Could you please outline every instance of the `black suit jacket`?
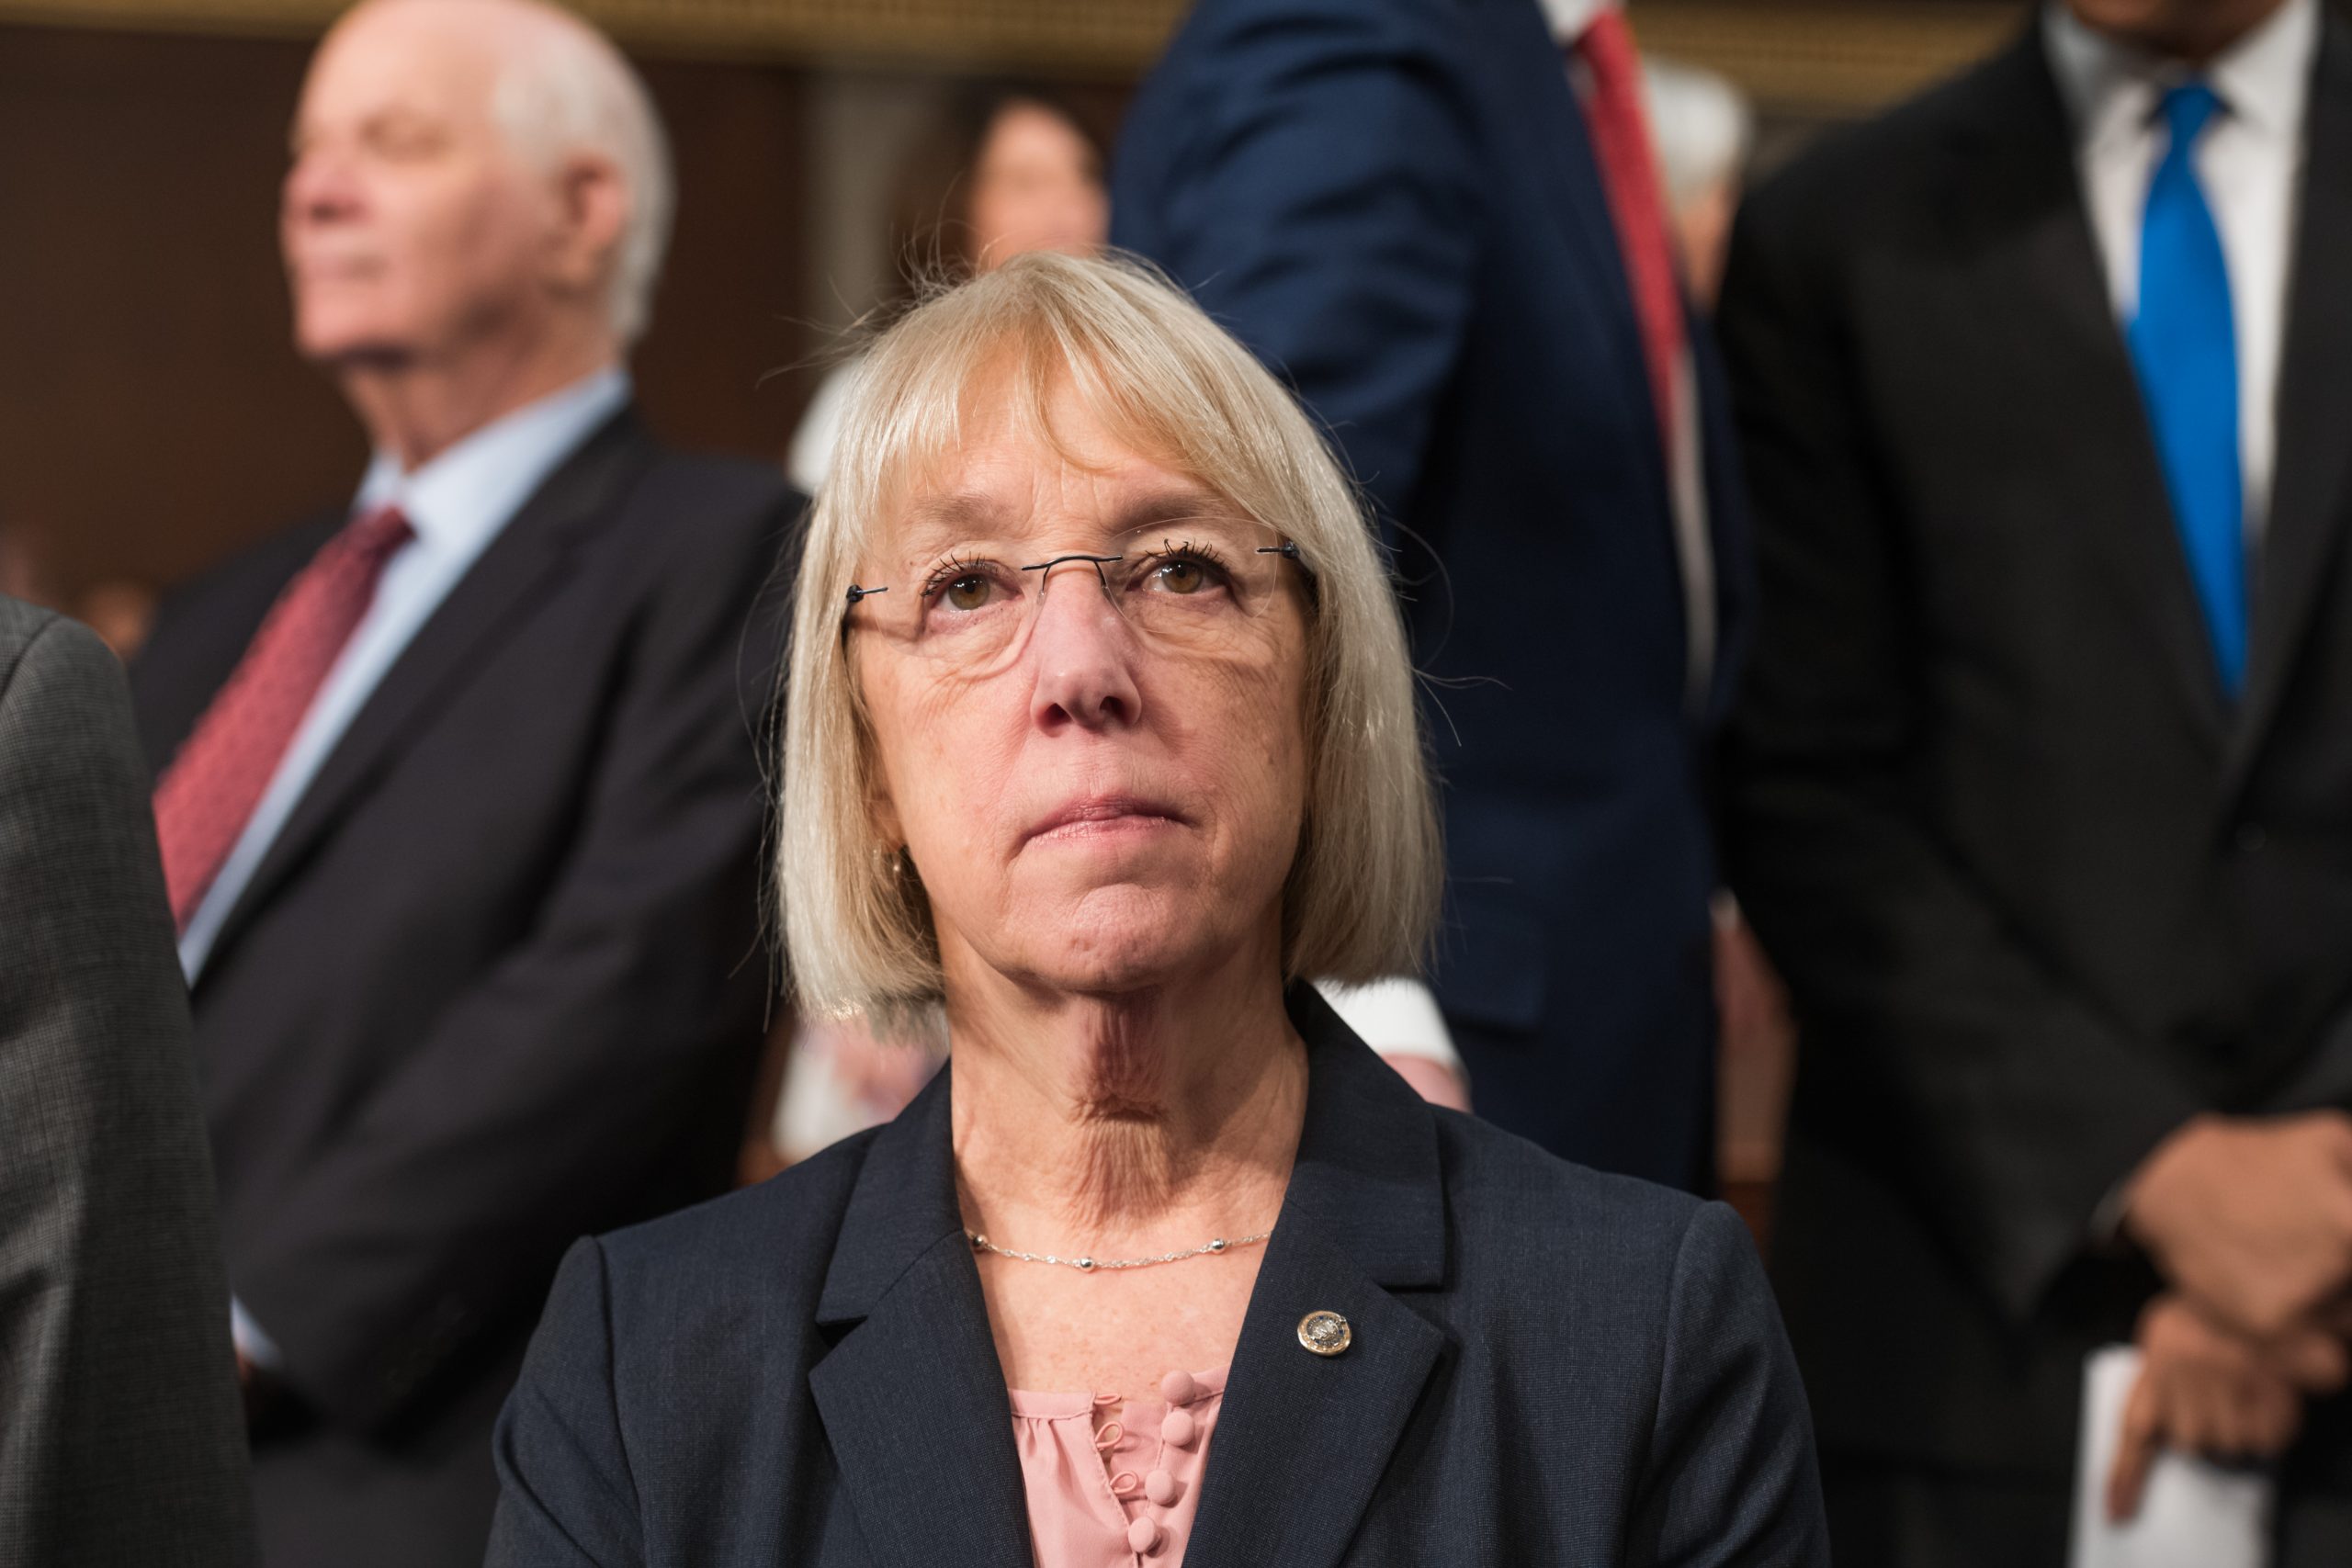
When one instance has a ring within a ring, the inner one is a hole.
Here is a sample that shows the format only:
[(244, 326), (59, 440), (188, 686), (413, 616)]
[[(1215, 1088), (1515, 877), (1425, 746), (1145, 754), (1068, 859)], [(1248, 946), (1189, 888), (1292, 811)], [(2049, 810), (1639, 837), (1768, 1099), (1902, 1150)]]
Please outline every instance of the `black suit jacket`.
[[(1295, 387), (1363, 482), (1396, 554), (1442, 793), (1448, 863), (1446, 928), (1431, 982), (1465, 1060), (1480, 1113), (1578, 1162), (1702, 1190), (1712, 1185), (1715, 1047), (1709, 905), (1716, 879), (1706, 784), (1712, 726), (1689, 715), (1686, 619), (1670, 495), (1638, 328), (1602, 184), (1562, 57), (1534, 0), (1201, 0), (1130, 110), (1117, 155), (1114, 239), (1163, 265), (1207, 310)], [(1728, 417), (1707, 335), (1694, 326), (1719, 637), (1711, 709), (1726, 700), (1745, 629), (1749, 561)]]
[[(460, 581), (358, 712), (235, 904), (193, 988), (198, 1044), (219, 1178), (230, 1287), (279, 1348), (300, 1409), (254, 1445), (265, 1549), (275, 1561), (415, 1563), (478, 1559), (491, 1510), (488, 1428), (556, 1263), (572, 1238), (723, 1190), (739, 1144), (769, 972), (755, 934), (763, 788), (752, 731), (771, 678), (781, 601), (773, 569), (796, 502), (768, 469), (669, 456), (625, 412), (594, 434), (547, 479)], [(229, 672), (277, 592), (344, 520), (339, 513), (258, 547), (169, 604), (139, 663), (136, 685), (151, 761), (163, 767)]]
[[(1310, 1092), (1295, 1171), (1246, 1315), (1205, 1472), (1187, 1568), (1238, 1564), (1826, 1564), (1805, 1404), (1750, 1242), (1729, 1209), (1569, 1166), (1483, 1122), (1427, 1106), (1302, 986), (1289, 1002), (1309, 1054)], [(503, 1492), (490, 1561), (503, 1568), (576, 1563), (1015, 1568), (1032, 1557), (1009, 1399), (956, 1199), (949, 1069), (889, 1126), (849, 1139), (762, 1187), (575, 1249), (565, 1265), (498, 1435)], [(1330, 1359), (1303, 1350), (1296, 1325), (1317, 1308), (1346, 1315), (1353, 1344)]]
[[(2199, 1111), (2265, 1111), (2345, 1096), (2326, 1027), (2352, 989), (2352, 552), (2345, 549), (2352, 440), (2352, 38), (2330, 19), (2318, 54), (2285, 333), (2275, 493), (2256, 572), (2249, 682), (2234, 708), (2222, 693), (2078, 186), (2069, 126), (2036, 28), (1989, 64), (1869, 126), (1829, 140), (1754, 196), (1739, 225), (1721, 315), (1760, 531), (1761, 628), (1736, 735), (1735, 884), (1798, 1000), (1804, 1033), (1774, 1264), (1828, 1446), (2063, 1475), (2072, 1459), (2082, 1353), (2123, 1336), (2156, 1282), (2145, 1266), (2087, 1256), (2095, 1210), (2162, 1137)], [(2342, 1450), (2342, 1409), (2320, 1410), (2300, 1463)]]

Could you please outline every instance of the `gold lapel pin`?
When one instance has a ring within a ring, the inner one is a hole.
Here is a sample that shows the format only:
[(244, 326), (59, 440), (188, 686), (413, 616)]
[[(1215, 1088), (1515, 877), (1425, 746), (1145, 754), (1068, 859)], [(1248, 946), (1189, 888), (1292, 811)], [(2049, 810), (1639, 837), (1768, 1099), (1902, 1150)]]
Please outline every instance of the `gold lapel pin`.
[(1317, 1310), (1309, 1313), (1300, 1320), (1296, 1332), (1299, 1344), (1311, 1353), (1325, 1357), (1336, 1356), (1346, 1350), (1352, 1342), (1352, 1329), (1347, 1319), (1339, 1313), (1327, 1310)]

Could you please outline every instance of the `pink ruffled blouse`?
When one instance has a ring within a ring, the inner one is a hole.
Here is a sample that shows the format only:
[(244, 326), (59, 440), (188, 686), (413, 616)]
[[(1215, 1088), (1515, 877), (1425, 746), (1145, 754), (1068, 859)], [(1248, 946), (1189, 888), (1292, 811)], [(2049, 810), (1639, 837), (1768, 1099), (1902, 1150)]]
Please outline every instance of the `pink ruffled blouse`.
[(1012, 1411), (1037, 1568), (1178, 1568), (1196, 1514), (1206, 1451), (1225, 1390), (1227, 1369), (1204, 1372), (1169, 1371), (1160, 1382), (1160, 1401), (1123, 1401), (1118, 1394), (1011, 1393)]

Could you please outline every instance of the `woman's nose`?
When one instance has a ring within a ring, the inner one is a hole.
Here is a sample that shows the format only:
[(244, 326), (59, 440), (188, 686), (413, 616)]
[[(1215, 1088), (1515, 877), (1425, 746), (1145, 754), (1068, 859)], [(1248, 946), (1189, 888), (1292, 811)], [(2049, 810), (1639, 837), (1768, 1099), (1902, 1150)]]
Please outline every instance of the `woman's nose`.
[(1033, 720), (1048, 731), (1073, 725), (1089, 730), (1135, 723), (1141, 717), (1141, 705), (1132, 669), (1136, 651), (1133, 635), (1103, 588), (1096, 568), (1080, 559), (1049, 570), (1027, 651), (1034, 670)]

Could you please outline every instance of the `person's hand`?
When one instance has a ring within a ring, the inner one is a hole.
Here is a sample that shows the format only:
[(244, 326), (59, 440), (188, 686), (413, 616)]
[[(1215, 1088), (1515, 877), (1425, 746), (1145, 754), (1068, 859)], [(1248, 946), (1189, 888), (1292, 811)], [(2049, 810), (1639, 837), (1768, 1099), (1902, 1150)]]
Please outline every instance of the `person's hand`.
[(2261, 1120), (2207, 1116), (2196, 1117), (2163, 1142), (2136, 1172), (2126, 1190), (2125, 1232), (2146, 1250), (2165, 1278), (2222, 1327), (2257, 1341), (2274, 1339), (2317, 1312), (2352, 1280), (2352, 1116), (2331, 1110)]
[(2126, 1404), (2116, 1457), (2108, 1480), (2106, 1503), (2109, 1518), (2120, 1522), (2136, 1515), (2150, 1469), (2159, 1452), (2169, 1449), (2224, 1459), (2274, 1459), (2291, 1444), (2301, 1428), (2302, 1396), (2335, 1392), (2346, 1379), (2346, 1353), (2337, 1334), (2316, 1323), (2298, 1325), (2267, 1344), (2251, 1341), (2217, 1327), (2177, 1294), (2168, 1293), (2153, 1301), (2141, 1316), (2136, 1340), (2143, 1361)]

